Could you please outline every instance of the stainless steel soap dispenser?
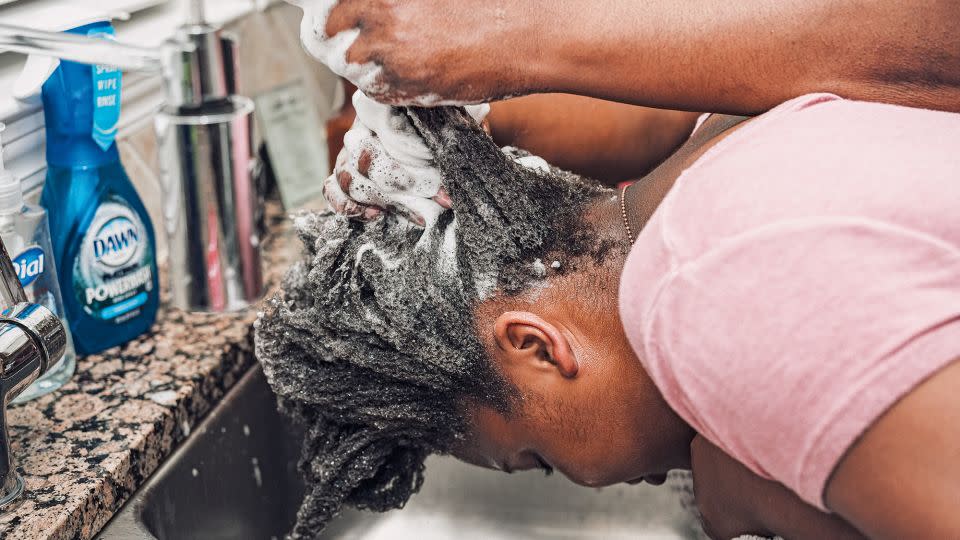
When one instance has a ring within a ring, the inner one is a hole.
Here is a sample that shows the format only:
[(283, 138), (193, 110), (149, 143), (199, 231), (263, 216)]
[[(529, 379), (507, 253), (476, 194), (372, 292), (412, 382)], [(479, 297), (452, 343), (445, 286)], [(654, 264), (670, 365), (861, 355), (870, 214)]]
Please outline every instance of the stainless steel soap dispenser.
[(253, 101), (238, 94), (237, 40), (206, 22), (202, 0), (191, 0), (187, 22), (178, 29), (173, 41), (181, 45), (174, 59), (164, 63), (166, 102), (155, 123), (158, 145), (159, 164), (164, 191), (163, 211), (170, 252), (170, 285), (174, 305), (183, 309), (220, 312), (242, 309), (258, 300), (263, 294), (260, 242), (263, 199), (257, 188), (253, 173), (256, 160), (252, 141)]

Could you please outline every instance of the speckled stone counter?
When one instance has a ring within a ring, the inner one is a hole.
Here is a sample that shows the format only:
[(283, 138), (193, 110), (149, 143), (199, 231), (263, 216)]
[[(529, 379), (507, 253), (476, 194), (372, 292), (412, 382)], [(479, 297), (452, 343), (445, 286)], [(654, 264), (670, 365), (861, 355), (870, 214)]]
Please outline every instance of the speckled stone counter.
[[(254, 363), (252, 333), (255, 310), (226, 315), (186, 313), (164, 307), (151, 332), (123, 346), (80, 359), (73, 379), (58, 392), (8, 410), (14, 456), (26, 483), (26, 494), (0, 517), (0, 538), (7, 540), (85, 539), (93, 537), (237, 380)], [(296, 254), (297, 248), (285, 221), (276, 216), (264, 252), (268, 282), (272, 285)]]

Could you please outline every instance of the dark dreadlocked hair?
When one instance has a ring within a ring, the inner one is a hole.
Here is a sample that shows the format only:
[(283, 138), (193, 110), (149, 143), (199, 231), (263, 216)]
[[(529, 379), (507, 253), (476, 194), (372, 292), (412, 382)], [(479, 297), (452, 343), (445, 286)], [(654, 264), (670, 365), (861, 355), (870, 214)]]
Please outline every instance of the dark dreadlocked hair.
[(583, 214), (590, 203), (608, 192), (567, 172), (524, 167), (515, 161), (523, 153), (499, 149), (462, 108), (405, 109), (409, 129), (416, 129), (432, 151), (452, 199), (453, 211), (442, 214), (437, 225), (422, 230), (391, 216), (366, 224), (328, 213), (299, 215), (294, 224), (305, 247), (304, 259), (288, 272), (280, 294), (257, 324), (257, 353), (283, 411), (307, 426), (300, 466), (308, 487), (291, 538), (316, 538), (343, 504), (378, 511), (400, 508), (423, 483), (424, 460), (430, 453), (446, 453), (464, 432), (463, 403), (469, 397), (508, 413), (515, 390), (505, 383), (489, 360), (474, 328), (474, 308), (492, 293), (514, 295), (553, 274), (572, 270), (570, 263), (560, 269), (545, 267), (540, 261), (556, 253), (571, 261), (576, 257), (598, 257), (606, 247), (584, 224)]

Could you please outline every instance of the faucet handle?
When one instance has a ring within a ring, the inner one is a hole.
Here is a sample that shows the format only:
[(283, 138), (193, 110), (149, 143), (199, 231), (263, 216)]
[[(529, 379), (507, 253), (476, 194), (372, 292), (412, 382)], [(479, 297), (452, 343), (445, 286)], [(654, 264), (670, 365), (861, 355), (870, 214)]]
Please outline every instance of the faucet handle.
[[(67, 336), (65, 328), (59, 317), (49, 309), (41, 305), (23, 302), (4, 309), (0, 314), (0, 324), (6, 323), (20, 328), (29, 336), (36, 346), (39, 353), (40, 369), (35, 378), (42, 375), (62, 358), (66, 348)], [(7, 358), (0, 358), (0, 377), (6, 379), (11, 372), (11, 362), (16, 362), (15, 355), (8, 355)], [(21, 392), (17, 391), (11, 398), (15, 397)], [(0, 351), (5, 351), (1, 346)]]

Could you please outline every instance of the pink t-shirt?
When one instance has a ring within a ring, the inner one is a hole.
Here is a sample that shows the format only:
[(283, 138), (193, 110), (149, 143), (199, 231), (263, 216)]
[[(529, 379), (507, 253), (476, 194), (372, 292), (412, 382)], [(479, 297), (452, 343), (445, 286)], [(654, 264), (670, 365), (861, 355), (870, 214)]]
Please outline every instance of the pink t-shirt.
[(621, 318), (633, 347), (671, 407), (699, 433), (762, 476), (777, 479), (820, 508), (827, 479), (847, 449), (886, 410), (918, 384), (960, 356), (960, 115), (842, 99), (822, 94), (796, 98), (759, 117), (721, 141), (684, 172), (636, 240), (623, 271), (620, 293)]

